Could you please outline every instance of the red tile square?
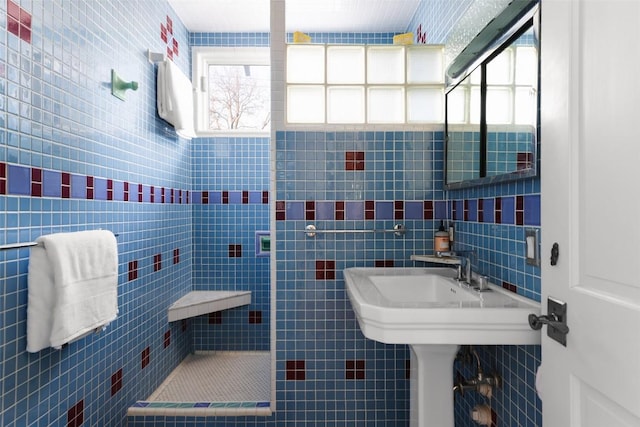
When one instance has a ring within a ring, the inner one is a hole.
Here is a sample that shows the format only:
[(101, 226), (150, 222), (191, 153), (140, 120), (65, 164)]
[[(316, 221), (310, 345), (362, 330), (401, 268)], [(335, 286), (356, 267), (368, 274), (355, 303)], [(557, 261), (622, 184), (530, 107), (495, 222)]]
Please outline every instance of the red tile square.
[(180, 261), (180, 250), (178, 249), (174, 249), (173, 252), (173, 264), (178, 264)]
[(10, 0), (7, 0), (7, 13), (9, 16), (14, 18), (19, 21), (20, 17), (20, 13), (21, 9), (19, 5)]
[(38, 168), (33, 168), (31, 171), (31, 176), (32, 182), (42, 183), (42, 170)]
[(142, 351), (141, 356), (141, 368), (143, 369), (147, 367), (149, 365), (150, 361), (150, 347), (147, 347)]
[(256, 310), (250, 310), (249, 313), (249, 324), (261, 324), (262, 322), (262, 311)]
[(171, 341), (171, 330), (167, 330), (164, 334), (163, 344), (163, 348), (167, 348), (170, 345)]
[(245, 190), (243, 191), (242, 192), (242, 204), (248, 204), (249, 202), (249, 192)]
[(167, 27), (167, 31), (171, 34), (173, 34), (173, 23), (172, 19), (168, 16), (166, 18)]
[(20, 28), (20, 32), (19, 37), (24, 41), (28, 43), (31, 43), (31, 30), (28, 26), (21, 25)]
[(286, 360), (286, 380), (305, 380), (305, 360)]
[(20, 26), (19, 21), (9, 16), (7, 19), (7, 30), (14, 35), (19, 37), (20, 35)]
[(21, 8), (19, 20), (21, 24), (25, 27), (30, 30), (31, 28), (32, 21), (32, 17), (30, 13), (25, 10)]
[(113, 396), (122, 388), (123, 378), (122, 369), (119, 369), (118, 371), (111, 376), (111, 396)]
[(208, 314), (208, 324), (221, 324), (223, 323), (222, 312), (213, 312)]
[(135, 260), (134, 261), (130, 261), (128, 264), (128, 279), (129, 281), (136, 280), (138, 277), (138, 262), (139, 261)]
[(81, 427), (84, 421), (84, 416), (83, 412), (84, 408), (84, 404), (83, 400), (81, 400), (68, 410), (67, 415), (67, 427)]
[(31, 184), (31, 196), (36, 197), (41, 197), (42, 195), (42, 184), (40, 183), (35, 183), (35, 182)]
[(5, 178), (7, 177), (6, 172), (7, 166), (6, 168), (6, 163), (2, 162), (0, 162), (0, 178)]
[(168, 59), (173, 60), (173, 50), (170, 48), (168, 47), (166, 48), (167, 54)]
[(262, 204), (268, 204), (269, 202), (269, 192), (267, 191), (263, 191), (262, 194)]

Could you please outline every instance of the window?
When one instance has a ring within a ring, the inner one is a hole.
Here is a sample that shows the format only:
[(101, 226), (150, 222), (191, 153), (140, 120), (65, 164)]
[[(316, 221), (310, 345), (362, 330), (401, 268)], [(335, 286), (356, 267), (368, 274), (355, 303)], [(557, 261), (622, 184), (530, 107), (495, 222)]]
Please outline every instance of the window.
[(441, 46), (431, 46), (333, 45), (293, 44), (287, 46), (286, 81), (286, 120), (288, 124), (396, 124), (441, 123), (443, 119), (444, 92), (443, 87), (444, 72)]
[(194, 86), (196, 86), (196, 129), (199, 135), (268, 134), (270, 130), (270, 82), (269, 49), (254, 47), (195, 47), (193, 51), (193, 66)]

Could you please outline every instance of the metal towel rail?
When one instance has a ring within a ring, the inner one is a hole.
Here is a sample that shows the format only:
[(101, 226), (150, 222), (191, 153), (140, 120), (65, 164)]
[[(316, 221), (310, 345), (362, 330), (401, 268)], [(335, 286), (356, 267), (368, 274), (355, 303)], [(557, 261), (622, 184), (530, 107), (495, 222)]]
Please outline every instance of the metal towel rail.
[[(36, 246), (40, 243), (36, 242), (21, 242), (23, 243), (18, 243), (6, 244), (0, 245), (0, 251), (25, 248), (30, 247)], [(114, 234), (114, 236), (118, 237), (118, 234)]]
[(311, 238), (316, 236), (318, 234), (335, 234), (358, 233), (393, 233), (397, 236), (402, 236), (406, 233), (408, 229), (402, 224), (398, 224), (394, 225), (393, 229), (350, 229), (328, 230), (318, 230), (314, 224), (310, 224), (306, 226), (304, 231), (307, 236)]

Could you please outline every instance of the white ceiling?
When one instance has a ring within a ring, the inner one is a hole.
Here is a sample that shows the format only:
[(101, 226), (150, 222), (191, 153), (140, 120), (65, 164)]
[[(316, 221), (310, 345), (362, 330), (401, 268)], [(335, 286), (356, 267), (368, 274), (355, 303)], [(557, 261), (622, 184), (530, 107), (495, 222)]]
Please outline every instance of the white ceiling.
[[(420, 0), (286, 0), (286, 31), (291, 32), (295, 31), (310, 32), (401, 32), (405, 30), (417, 7)], [(168, 0), (178, 16), (190, 32), (269, 32), (269, 0)]]

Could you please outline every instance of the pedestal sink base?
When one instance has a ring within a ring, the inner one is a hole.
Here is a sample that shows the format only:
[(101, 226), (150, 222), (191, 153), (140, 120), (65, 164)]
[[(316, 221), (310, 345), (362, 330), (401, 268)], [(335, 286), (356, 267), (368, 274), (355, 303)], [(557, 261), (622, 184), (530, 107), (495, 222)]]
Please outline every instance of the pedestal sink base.
[(458, 350), (458, 345), (432, 345), (410, 345), (411, 355), (410, 427), (419, 427), (435, 426), (442, 427), (454, 427), (453, 396), (453, 362)]

